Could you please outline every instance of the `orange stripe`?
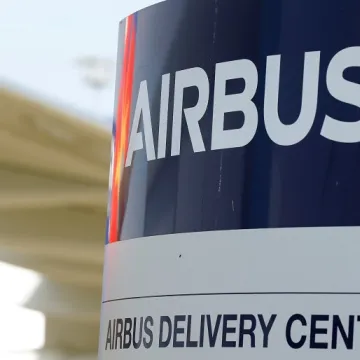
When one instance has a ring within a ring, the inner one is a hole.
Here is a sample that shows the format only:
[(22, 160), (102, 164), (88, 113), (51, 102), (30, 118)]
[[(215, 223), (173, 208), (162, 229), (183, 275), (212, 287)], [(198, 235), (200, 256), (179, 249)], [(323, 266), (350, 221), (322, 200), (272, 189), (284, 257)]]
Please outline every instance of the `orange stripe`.
[(133, 81), (135, 57), (135, 24), (133, 16), (127, 17), (125, 28), (124, 54), (119, 97), (116, 120), (116, 127), (114, 147), (113, 172), (111, 203), (111, 212), (109, 232), (109, 243), (114, 242), (118, 240), (119, 226), (119, 205), (121, 193), (121, 183), (126, 156), (128, 148), (130, 123), (130, 117), (132, 98)]

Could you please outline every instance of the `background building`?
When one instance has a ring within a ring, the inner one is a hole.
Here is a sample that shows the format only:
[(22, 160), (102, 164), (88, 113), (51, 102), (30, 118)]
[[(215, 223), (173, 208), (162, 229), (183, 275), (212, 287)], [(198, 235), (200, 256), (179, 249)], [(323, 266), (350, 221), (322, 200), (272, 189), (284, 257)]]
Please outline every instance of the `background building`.
[[(0, 351), (22, 351), (37, 348), (70, 354), (85, 353), (96, 354), (98, 339), (98, 326), (100, 305), (107, 194), (110, 136), (108, 131), (60, 112), (8, 90), (2, 89), (0, 95), (0, 258), (1, 312), (3, 312), (0, 323)], [(36, 313), (17, 309), (16, 305), (40, 312)], [(24, 271), (28, 268), (34, 272)]]

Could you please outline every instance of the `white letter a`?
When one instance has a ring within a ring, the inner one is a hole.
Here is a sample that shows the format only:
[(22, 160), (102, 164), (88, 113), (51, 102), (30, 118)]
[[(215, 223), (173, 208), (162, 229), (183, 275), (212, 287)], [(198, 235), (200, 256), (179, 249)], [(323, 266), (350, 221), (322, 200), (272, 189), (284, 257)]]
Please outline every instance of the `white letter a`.
[(156, 159), (155, 152), (153, 135), (148, 92), (147, 85), (147, 81), (141, 81), (140, 87), (133, 120), (132, 125), (125, 167), (127, 167), (131, 165), (134, 152), (143, 149), (143, 144), (142, 131), (138, 132), (139, 125), (141, 116), (142, 115), (144, 133), (146, 150), (147, 158), (148, 161)]

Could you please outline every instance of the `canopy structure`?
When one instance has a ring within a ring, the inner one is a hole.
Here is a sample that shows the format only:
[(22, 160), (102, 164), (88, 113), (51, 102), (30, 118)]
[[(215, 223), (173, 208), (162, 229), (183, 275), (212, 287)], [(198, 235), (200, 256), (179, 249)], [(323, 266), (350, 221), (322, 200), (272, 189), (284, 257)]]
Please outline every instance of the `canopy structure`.
[(24, 306), (44, 313), (46, 317), (46, 326), (44, 351), (58, 351), (75, 354), (96, 353), (98, 345), (98, 329), (101, 294), (102, 272), (111, 134), (105, 130), (6, 89), (0, 89), (0, 261), (34, 270), (43, 276), (40, 282), (26, 300)]

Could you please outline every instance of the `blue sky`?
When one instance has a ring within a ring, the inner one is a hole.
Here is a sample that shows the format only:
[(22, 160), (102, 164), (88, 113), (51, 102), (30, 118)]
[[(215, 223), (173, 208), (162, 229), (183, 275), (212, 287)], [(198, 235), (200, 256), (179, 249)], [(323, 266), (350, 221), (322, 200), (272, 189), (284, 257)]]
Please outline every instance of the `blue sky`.
[(37, 0), (0, 0), (1, 4), (0, 19), (0, 79), (33, 97), (49, 102), (69, 112), (75, 112), (89, 118), (93, 117), (96, 121), (109, 123), (112, 117), (114, 98), (114, 80), (110, 81), (110, 86), (99, 95), (95, 95), (84, 83), (79, 70), (75, 63), (77, 57), (92, 55), (103, 57), (116, 62), (118, 22), (124, 17), (137, 10), (161, 0)]

